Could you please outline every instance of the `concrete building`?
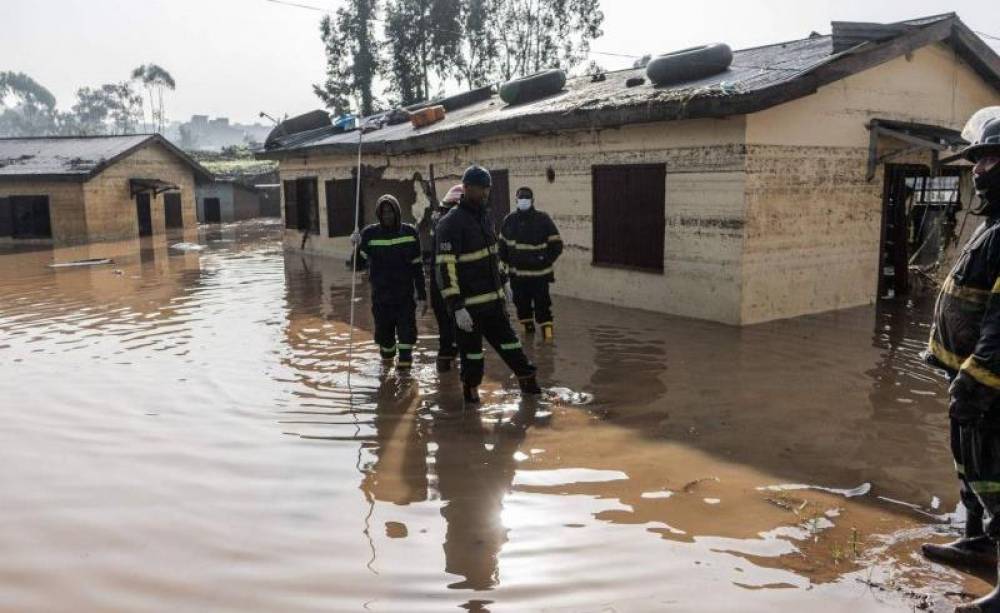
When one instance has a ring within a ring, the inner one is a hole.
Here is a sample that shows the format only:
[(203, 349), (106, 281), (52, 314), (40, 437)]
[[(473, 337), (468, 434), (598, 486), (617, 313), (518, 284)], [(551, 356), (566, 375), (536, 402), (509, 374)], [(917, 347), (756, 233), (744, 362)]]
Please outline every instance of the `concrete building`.
[[(398, 196), (410, 221), (419, 216), (432, 193), (443, 194), (470, 162), (477, 162), (495, 171), (494, 207), (497, 218), (509, 209), (512, 191), (523, 184), (533, 188), (539, 206), (553, 215), (567, 246), (557, 268), (556, 294), (740, 325), (872, 303), (883, 288), (900, 282), (889, 273), (909, 259), (903, 240), (913, 224), (903, 205), (919, 177), (951, 175), (953, 192), (969, 172), (950, 157), (963, 143), (958, 132), (974, 110), (1000, 103), (1000, 58), (956, 16), (949, 14), (891, 24), (834, 23), (832, 33), (735, 52), (733, 65), (721, 74), (673, 86), (627, 85), (626, 80), (644, 76), (640, 69), (572, 79), (559, 94), (512, 107), (491, 95), (441, 101), (449, 111), (444, 120), (419, 130), (402, 123), (364, 134), (362, 186), (365, 222), (372, 220), (373, 201), (384, 192)], [(278, 137), (261, 157), (280, 161), (287, 248), (298, 249), (303, 229), (314, 234), (307, 251), (346, 257), (352, 228), (358, 132), (338, 133), (331, 127)]]
[(211, 174), (160, 135), (130, 135), (126, 136), (14, 138), (0, 138), (0, 240), (23, 240), (65, 245), (118, 240), (165, 233), (168, 229), (193, 228), (196, 222), (194, 193), (196, 182), (211, 180)]
[(260, 217), (264, 216), (262, 208), (262, 192), (252, 185), (246, 184), (237, 179), (220, 177), (213, 181), (200, 184), (196, 187), (197, 209), (197, 218), (200, 223), (226, 223)]

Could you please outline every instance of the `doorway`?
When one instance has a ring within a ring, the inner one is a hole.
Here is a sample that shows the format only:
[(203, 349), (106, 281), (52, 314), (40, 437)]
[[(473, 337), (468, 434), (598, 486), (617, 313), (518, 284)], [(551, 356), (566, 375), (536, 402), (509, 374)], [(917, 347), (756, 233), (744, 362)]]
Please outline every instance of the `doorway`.
[(175, 229), (183, 227), (183, 219), (181, 199), (181, 194), (176, 192), (164, 193), (165, 225), (166, 229)]
[(208, 198), (205, 198), (203, 203), (204, 207), (204, 218), (206, 223), (221, 223), (221, 203), (219, 198), (215, 197)]
[(879, 265), (879, 298), (888, 299), (907, 295), (911, 289), (911, 269), (930, 269), (936, 266), (944, 249), (955, 239), (956, 215), (962, 207), (960, 196), (960, 169), (943, 167), (939, 176), (931, 176), (928, 166), (908, 164), (890, 164), (885, 167), (885, 177)]
[(151, 205), (151, 198), (148, 192), (136, 194), (136, 206), (139, 234), (140, 237), (151, 236), (153, 232), (152, 226)]
[(494, 223), (494, 228), (498, 235), (504, 219), (510, 212), (510, 199), (509, 174), (507, 170), (494, 170), (490, 171), (492, 183), (489, 200), (488, 209), (491, 217)]

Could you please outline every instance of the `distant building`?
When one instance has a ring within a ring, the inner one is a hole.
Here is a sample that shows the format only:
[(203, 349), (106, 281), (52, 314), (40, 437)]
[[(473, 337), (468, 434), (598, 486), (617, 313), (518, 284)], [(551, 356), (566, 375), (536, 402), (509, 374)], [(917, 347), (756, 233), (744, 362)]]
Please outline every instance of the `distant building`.
[(220, 178), (213, 181), (200, 184), (196, 187), (197, 203), (197, 218), (200, 223), (226, 223), (265, 216), (262, 212), (262, 192), (252, 185), (233, 178)]
[[(374, 204), (380, 193), (396, 194), (407, 220), (420, 219), (427, 192), (443, 195), (470, 162), (480, 163), (493, 171), (492, 207), (497, 220), (510, 210), (512, 190), (523, 185), (533, 188), (539, 207), (553, 215), (567, 248), (556, 266), (556, 294), (740, 325), (872, 303), (892, 287), (904, 288), (916, 215), (906, 214), (907, 194), (919, 189), (919, 204), (930, 212), (942, 202), (958, 202), (958, 186), (968, 182), (969, 167), (953, 156), (964, 144), (958, 131), (978, 108), (1000, 104), (1000, 57), (953, 13), (891, 24), (833, 23), (833, 33), (737, 51), (730, 67), (719, 74), (673, 85), (653, 86), (640, 68), (569, 80), (562, 92), (511, 106), (494, 96), (458, 96), (437, 102), (449, 110), (444, 120), (418, 129), (407, 123), (384, 126), (364, 135), (361, 181), (362, 223), (374, 220)], [(359, 135), (330, 126), (275, 136), (260, 158), (279, 160), (287, 248), (343, 256), (351, 252)], [(303, 244), (303, 231), (317, 235)], [(942, 189), (950, 194), (938, 197), (929, 192)]]
[(196, 223), (195, 204), (195, 185), (213, 179), (208, 171), (160, 135), (131, 135), (124, 136), (0, 138), (0, 240), (37, 240), (62, 245), (125, 239), (164, 233), (168, 229), (194, 227)]
[(193, 115), (190, 121), (183, 123), (175, 123), (169, 126), (165, 132), (166, 136), (177, 145), (187, 150), (216, 151), (226, 147), (239, 146), (247, 146), (263, 142), (271, 127), (259, 124), (247, 124), (231, 123), (229, 118), (223, 117), (211, 119), (206, 115)]

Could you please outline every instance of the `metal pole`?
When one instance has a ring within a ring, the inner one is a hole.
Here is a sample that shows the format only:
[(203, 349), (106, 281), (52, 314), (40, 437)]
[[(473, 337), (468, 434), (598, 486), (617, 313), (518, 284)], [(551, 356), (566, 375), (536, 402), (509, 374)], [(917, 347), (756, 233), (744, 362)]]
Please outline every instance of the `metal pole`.
[[(351, 379), (353, 355), (353, 348), (356, 287), (356, 278), (358, 249), (352, 244), (352, 268), (349, 339), (348, 368), (347, 384), (349, 393), (351, 390)], [(359, 232), (360, 214), (360, 204), (362, 172), (363, 126), (359, 118), (358, 123), (359, 136), (357, 160), (357, 169), (355, 177), (356, 185), (356, 196), (354, 226), (354, 233)]]

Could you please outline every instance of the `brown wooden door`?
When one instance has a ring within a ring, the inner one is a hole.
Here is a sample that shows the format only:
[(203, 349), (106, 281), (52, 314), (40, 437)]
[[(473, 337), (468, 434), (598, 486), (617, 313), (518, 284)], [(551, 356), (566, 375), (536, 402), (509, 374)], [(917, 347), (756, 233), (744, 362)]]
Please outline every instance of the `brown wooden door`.
[(170, 229), (183, 228), (183, 218), (181, 197), (180, 193), (173, 192), (164, 194), (165, 224), (165, 228)]
[(593, 263), (661, 273), (664, 263), (665, 217), (665, 164), (639, 164), (632, 165), (596, 166), (592, 167)]
[[(326, 205), (328, 221), (328, 236), (335, 237), (350, 236), (353, 232), (355, 227), (356, 189), (356, 182), (352, 179), (329, 181), (325, 182), (326, 196)], [(358, 223), (359, 227), (364, 225), (364, 210), (361, 206)]]
[(495, 170), (490, 172), (492, 179), (492, 185), (490, 194), (489, 209), (490, 214), (494, 222), (494, 228), (498, 234), (505, 217), (510, 213), (510, 198), (509, 175), (508, 170)]

